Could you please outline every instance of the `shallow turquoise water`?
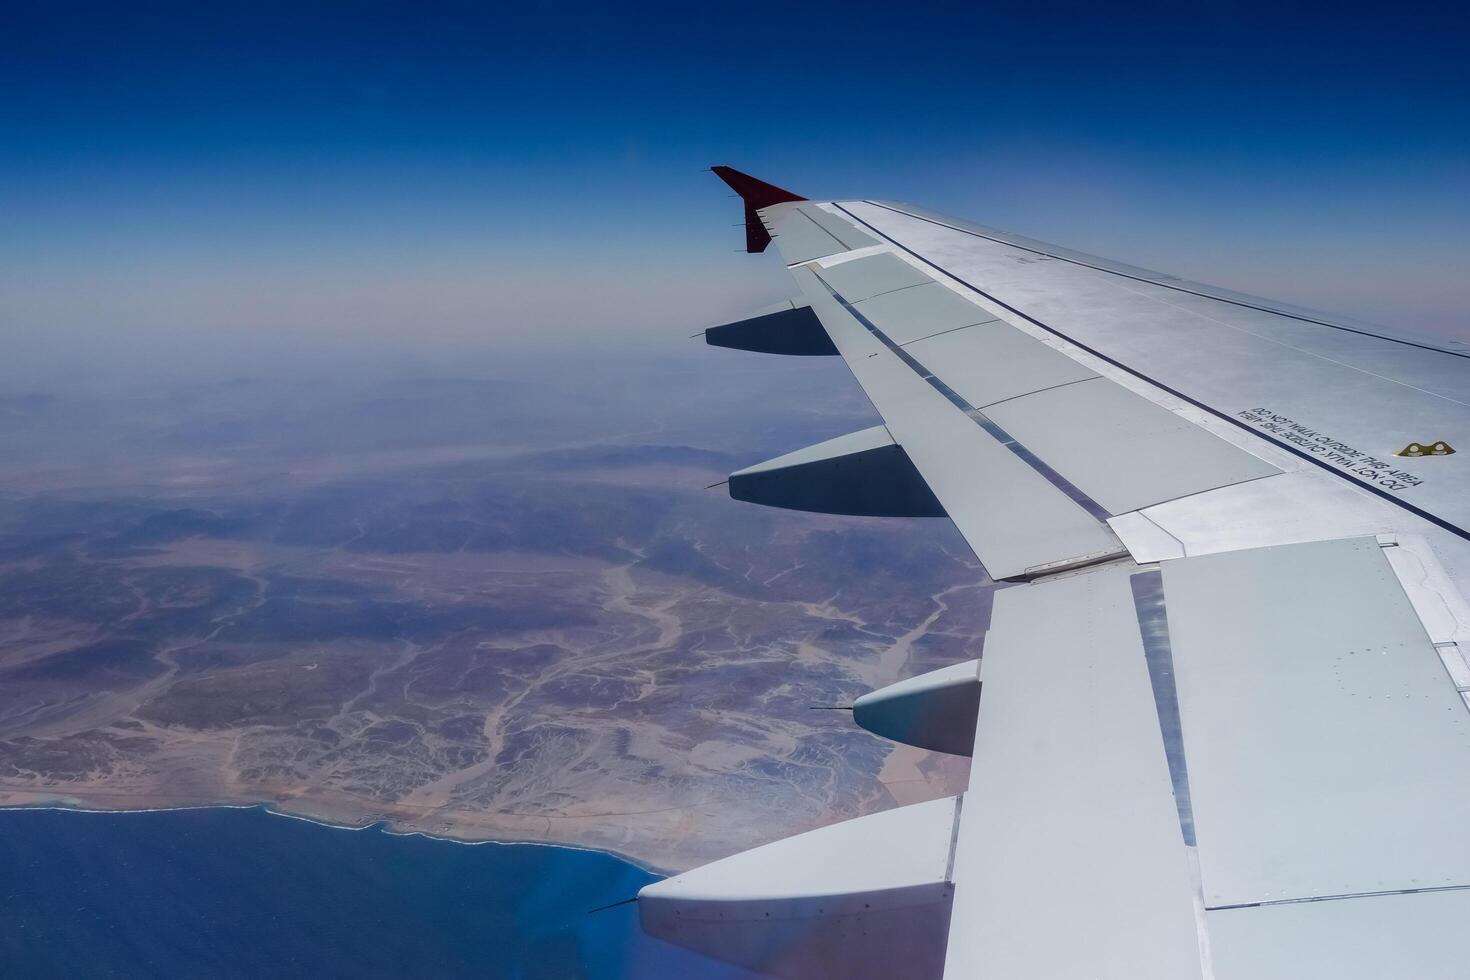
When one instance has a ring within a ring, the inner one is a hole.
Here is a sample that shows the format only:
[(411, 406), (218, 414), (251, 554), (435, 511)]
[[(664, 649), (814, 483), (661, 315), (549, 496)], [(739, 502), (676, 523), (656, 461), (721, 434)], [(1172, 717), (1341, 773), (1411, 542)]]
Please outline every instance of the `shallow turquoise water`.
[(514, 978), (521, 980), (687, 977), (727, 980), (740, 974), (641, 935), (633, 904), (589, 914), (588, 910), (629, 897), (655, 876), (606, 853), (554, 847), (498, 844), (465, 845), (381, 830), (346, 831), (270, 814), (261, 808), (103, 814), (53, 810), (0, 810), (0, 974), (7, 977), (156, 976), (401, 976)]

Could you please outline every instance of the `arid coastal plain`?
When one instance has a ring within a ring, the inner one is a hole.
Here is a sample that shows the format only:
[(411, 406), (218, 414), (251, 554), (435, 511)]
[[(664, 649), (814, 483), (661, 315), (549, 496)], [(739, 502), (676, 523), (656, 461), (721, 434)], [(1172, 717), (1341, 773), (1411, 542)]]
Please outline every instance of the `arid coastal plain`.
[[(610, 849), (658, 869), (679, 869), (825, 823), (962, 789), (966, 761), (898, 747), (856, 729), (845, 711), (821, 711), (900, 677), (978, 655), (992, 587), (948, 522), (844, 519), (767, 510), (729, 500), (715, 483), (733, 468), (870, 422), (866, 407), (842, 373), (755, 373), (747, 363), (705, 382), (686, 369), (658, 405), (617, 388), (474, 380), (368, 381), (332, 386), (253, 381), (85, 401), (52, 394), (7, 400), (0, 413), (9, 448), (0, 467), (0, 804), (125, 809), (256, 803), (337, 824), (378, 822), (453, 838), (542, 840)], [(720, 391), (762, 376), (770, 388), (735, 411)]]

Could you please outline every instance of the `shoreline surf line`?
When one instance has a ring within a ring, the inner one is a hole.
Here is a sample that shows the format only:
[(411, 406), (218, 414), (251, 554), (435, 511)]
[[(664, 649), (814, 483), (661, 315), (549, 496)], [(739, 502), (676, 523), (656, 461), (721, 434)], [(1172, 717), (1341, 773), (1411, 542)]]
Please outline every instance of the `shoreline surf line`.
[(299, 821), (330, 829), (354, 832), (376, 829), (387, 836), (402, 837), (422, 837), (429, 840), (465, 846), (497, 845), (506, 847), (527, 846), (577, 851), (610, 856), (646, 873), (666, 877), (676, 873), (653, 867), (615, 850), (575, 844), (533, 840), (497, 839), (469, 840), (436, 835), (422, 830), (395, 830), (391, 820), (382, 819), (359, 825), (344, 825), (276, 809), (270, 804), (261, 803), (245, 804), (218, 803), (163, 807), (141, 807), (121, 809), (100, 809), (95, 807), (49, 804), (0, 804), (0, 818), (8, 811), (38, 810), (100, 815), (158, 813), (221, 809), (236, 810), (259, 810), (268, 815)]

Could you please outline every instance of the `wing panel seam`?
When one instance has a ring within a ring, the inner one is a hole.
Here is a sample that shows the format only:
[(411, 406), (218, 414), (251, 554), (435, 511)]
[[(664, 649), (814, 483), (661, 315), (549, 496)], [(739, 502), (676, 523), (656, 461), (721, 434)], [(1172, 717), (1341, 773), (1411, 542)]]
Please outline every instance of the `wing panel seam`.
[(1187, 847), (1197, 846), (1187, 764), (1183, 742), (1179, 700), (1174, 676), (1173, 657), (1161, 571), (1154, 569), (1130, 575), (1130, 584), (1134, 606), (1157, 712), (1161, 737), (1170, 774), (1182, 837)]
[(1210, 912), (1345, 900), (1402, 895), (1424, 894), (1470, 890), (1470, 884), (1449, 885), (1336, 894), (1307, 896), (1248, 903), (1240, 903), (1205, 907)]
[(993, 319), (980, 321), (950, 328), (904, 342), (901, 346), (906, 346), (937, 337), (978, 326), (982, 326), (992, 323), (1002, 322), (998, 317)]

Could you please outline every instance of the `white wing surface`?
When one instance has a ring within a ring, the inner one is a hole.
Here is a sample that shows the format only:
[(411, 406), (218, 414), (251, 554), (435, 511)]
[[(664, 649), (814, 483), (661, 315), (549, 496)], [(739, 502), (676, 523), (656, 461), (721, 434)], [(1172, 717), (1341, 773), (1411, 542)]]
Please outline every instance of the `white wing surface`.
[(777, 245), (798, 291), (779, 311), (709, 331), (711, 344), (784, 353), (842, 355), (885, 423), (734, 474), (731, 495), (771, 505), (843, 513), (949, 517), (994, 578), (1016, 584), (998, 594), (983, 657), (861, 698), (854, 717), (868, 729), (911, 744), (962, 752), (973, 731), (971, 787), (959, 800), (849, 822), (817, 833), (822, 861), (790, 861), (765, 848), (647, 887), (639, 901), (650, 932), (779, 976), (891, 976), (895, 952), (910, 977), (1139, 978), (1465, 977), (1470, 970), (1455, 927), (1470, 910), (1470, 606), (1470, 454), (1453, 451), (1470, 443), (1470, 345), (1424, 339), (1136, 269), (902, 205), (873, 201), (810, 201), (723, 167), (715, 171), (746, 200), (748, 249)]

